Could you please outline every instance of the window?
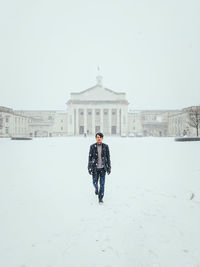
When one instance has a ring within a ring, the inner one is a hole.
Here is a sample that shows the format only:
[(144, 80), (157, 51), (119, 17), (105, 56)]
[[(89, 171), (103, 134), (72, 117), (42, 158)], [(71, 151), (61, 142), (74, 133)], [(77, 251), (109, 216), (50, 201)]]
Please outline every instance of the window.
[(63, 130), (63, 127), (61, 127), (61, 130)]
[(6, 117), (6, 121), (8, 124), (9, 120), (9, 117), (7, 115)]
[(3, 119), (4, 118), (0, 117), (0, 129), (4, 128), (3, 127)]
[(52, 116), (48, 116), (48, 120), (52, 120)]
[(10, 133), (9, 132), (9, 128), (7, 126), (6, 128), (6, 134)]
[(162, 117), (161, 116), (157, 116), (157, 121), (161, 122), (162, 121)]
[(115, 115), (117, 113), (114, 111), (113, 110), (112, 115)]
[(96, 115), (99, 115), (99, 112), (97, 110)]

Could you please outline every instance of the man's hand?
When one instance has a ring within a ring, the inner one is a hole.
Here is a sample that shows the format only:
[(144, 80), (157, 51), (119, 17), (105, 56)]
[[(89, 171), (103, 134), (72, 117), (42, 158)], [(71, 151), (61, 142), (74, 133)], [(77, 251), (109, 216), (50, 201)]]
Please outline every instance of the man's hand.
[(109, 167), (107, 170), (107, 171), (108, 176), (111, 172), (111, 169)]
[(93, 173), (92, 169), (89, 169), (88, 171), (91, 176)]

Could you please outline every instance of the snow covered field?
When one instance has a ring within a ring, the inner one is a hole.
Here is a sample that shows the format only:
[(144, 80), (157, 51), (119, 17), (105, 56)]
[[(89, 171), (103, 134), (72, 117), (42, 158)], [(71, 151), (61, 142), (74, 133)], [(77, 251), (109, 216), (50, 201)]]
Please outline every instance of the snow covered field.
[(92, 177), (88, 173), (87, 169), (89, 146), (96, 141), (94, 137), (62, 137), (58, 138), (40, 138), (29, 141), (17, 141), (6, 139), (0, 139), (0, 160), (1, 164), (0, 181), (0, 266), (5, 267), (200, 267), (200, 142), (175, 142), (173, 138), (136, 138), (104, 137), (103, 142), (109, 145), (110, 151), (112, 171), (110, 175), (106, 175), (104, 204), (100, 206), (92, 184)]

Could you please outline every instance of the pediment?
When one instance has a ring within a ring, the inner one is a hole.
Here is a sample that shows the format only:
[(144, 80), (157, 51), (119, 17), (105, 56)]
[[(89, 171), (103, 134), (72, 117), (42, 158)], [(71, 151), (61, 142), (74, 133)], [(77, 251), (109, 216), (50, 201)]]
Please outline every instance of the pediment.
[(71, 93), (71, 100), (83, 100), (92, 101), (111, 100), (123, 100), (124, 98), (125, 93), (119, 93), (107, 88), (97, 85), (93, 87), (92, 87), (78, 93)]

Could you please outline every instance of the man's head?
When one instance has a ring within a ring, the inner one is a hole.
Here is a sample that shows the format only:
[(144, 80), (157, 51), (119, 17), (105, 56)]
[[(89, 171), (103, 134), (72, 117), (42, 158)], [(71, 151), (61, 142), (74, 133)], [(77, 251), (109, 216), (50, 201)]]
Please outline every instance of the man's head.
[(103, 133), (98, 132), (97, 134), (96, 132), (96, 140), (98, 144), (101, 144), (103, 139)]

